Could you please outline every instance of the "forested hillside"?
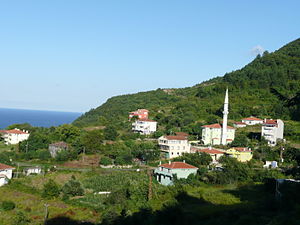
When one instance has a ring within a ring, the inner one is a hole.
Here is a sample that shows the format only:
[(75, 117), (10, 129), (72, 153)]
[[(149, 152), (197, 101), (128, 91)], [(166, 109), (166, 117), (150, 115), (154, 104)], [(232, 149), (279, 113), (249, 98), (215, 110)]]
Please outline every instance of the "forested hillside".
[(101, 106), (86, 113), (74, 121), (74, 125), (81, 127), (106, 125), (111, 124), (120, 129), (128, 126), (128, 112), (133, 111), (139, 108), (145, 108), (150, 110), (150, 118), (158, 121), (160, 125), (160, 129), (180, 128), (190, 132), (204, 123), (210, 123), (221, 120), (222, 112), (222, 106), (226, 87), (229, 87), (230, 109), (229, 119), (234, 121), (251, 115), (261, 117), (267, 117), (287, 119), (300, 120), (300, 115), (298, 107), (300, 98), (300, 39), (297, 39), (278, 50), (272, 53), (264, 52), (264, 55), (259, 55), (250, 63), (243, 68), (191, 87), (179, 89), (159, 89), (152, 91), (113, 97)]

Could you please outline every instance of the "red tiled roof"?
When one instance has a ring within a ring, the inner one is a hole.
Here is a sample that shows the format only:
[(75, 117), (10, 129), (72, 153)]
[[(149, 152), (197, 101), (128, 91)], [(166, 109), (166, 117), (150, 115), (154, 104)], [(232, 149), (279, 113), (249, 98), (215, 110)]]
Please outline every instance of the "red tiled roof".
[(211, 148), (213, 149), (211, 149), (207, 148), (205, 149), (197, 149), (196, 152), (202, 152), (210, 154), (223, 154), (225, 153), (216, 149)]
[(15, 169), (15, 168), (5, 164), (0, 163), (0, 170), (11, 169)]
[[(221, 129), (222, 127), (223, 126), (217, 123), (215, 124), (208, 125), (204, 125), (201, 127), (212, 128), (216, 128)], [(227, 129), (236, 129), (230, 126), (227, 126)]]
[(13, 134), (29, 134), (27, 133), (17, 129), (12, 129), (14, 130), (0, 130), (0, 133)]
[(171, 140), (187, 140), (187, 137), (185, 136), (164, 136), (166, 139)]
[(268, 119), (264, 121), (264, 124), (272, 124), (277, 125), (277, 120)]
[(245, 147), (234, 147), (232, 148), (240, 152), (252, 152), (249, 148)]
[(152, 122), (156, 122), (156, 121), (145, 118), (142, 118), (137, 120), (139, 121)]
[(196, 169), (197, 167), (191, 165), (183, 162), (171, 162), (170, 164), (168, 163), (166, 163), (158, 166), (171, 169)]
[(149, 112), (149, 110), (145, 109), (138, 109), (137, 111), (129, 112), (130, 113), (138, 113), (145, 112)]
[(189, 136), (189, 134), (184, 132), (175, 132), (176, 136)]
[(246, 117), (248, 118), (244, 118), (241, 120), (255, 121), (262, 121), (264, 120), (254, 117)]
[(246, 125), (246, 123), (242, 122), (234, 122), (234, 124)]

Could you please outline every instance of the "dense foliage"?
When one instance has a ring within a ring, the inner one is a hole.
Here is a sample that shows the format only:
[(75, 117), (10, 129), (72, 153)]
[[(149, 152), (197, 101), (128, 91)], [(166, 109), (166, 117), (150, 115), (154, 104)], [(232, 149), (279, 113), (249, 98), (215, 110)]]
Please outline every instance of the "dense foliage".
[(195, 135), (200, 135), (199, 127), (204, 123), (210, 123), (220, 121), (222, 114), (222, 104), (226, 87), (229, 87), (230, 103), (230, 119), (236, 120), (253, 115), (261, 117), (267, 117), (300, 120), (298, 102), (293, 105), (286, 105), (283, 99), (274, 94), (271, 89), (276, 90), (283, 95), (291, 98), (297, 94), (300, 90), (300, 38), (272, 53), (265, 52), (262, 56), (258, 55), (250, 64), (239, 70), (226, 74), (222, 77), (215, 78), (189, 88), (158, 90), (114, 97), (99, 107), (88, 112), (83, 115), (74, 122), (74, 125), (82, 127), (91, 126), (109, 125), (113, 124), (117, 129), (124, 129), (124, 127), (129, 127), (128, 118), (128, 112), (141, 108), (146, 108), (150, 110), (150, 117), (158, 121), (161, 129), (169, 131), (175, 128), (183, 130)]

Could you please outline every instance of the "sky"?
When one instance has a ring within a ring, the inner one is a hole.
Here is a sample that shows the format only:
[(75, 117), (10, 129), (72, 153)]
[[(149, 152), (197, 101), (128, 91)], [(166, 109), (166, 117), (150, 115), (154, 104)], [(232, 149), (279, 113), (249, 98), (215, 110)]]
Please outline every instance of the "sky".
[(256, 55), (266, 50), (271, 52), (300, 37), (300, 0), (266, 0), (262, 1), (218, 0), (203, 1), (197, 0), (94, 0), (51, 0), (45, 1), (17, 0), (15, 1), (0, 1), (0, 108), (13, 108), (81, 112), (85, 112), (102, 104), (109, 98), (113, 96), (163, 88), (176, 88), (192, 86), (206, 80), (241, 68), (253, 60)]

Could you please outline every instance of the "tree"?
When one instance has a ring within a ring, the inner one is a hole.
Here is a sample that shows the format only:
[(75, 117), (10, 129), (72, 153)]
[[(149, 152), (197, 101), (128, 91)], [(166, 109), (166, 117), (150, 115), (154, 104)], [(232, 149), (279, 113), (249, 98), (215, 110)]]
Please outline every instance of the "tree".
[(66, 182), (62, 188), (63, 198), (65, 198), (77, 196), (82, 196), (84, 193), (84, 189), (82, 187), (80, 182), (76, 180), (75, 176), (72, 176), (70, 180), (67, 183)]
[(50, 178), (48, 182), (44, 184), (42, 195), (43, 198), (51, 199), (53, 198), (57, 198), (60, 194), (60, 189), (59, 185), (53, 180), (51, 179)]
[(109, 126), (105, 128), (104, 131), (104, 136), (105, 140), (112, 140), (112, 141), (116, 140), (117, 136), (118, 138), (118, 133), (114, 127), (110, 126)]

